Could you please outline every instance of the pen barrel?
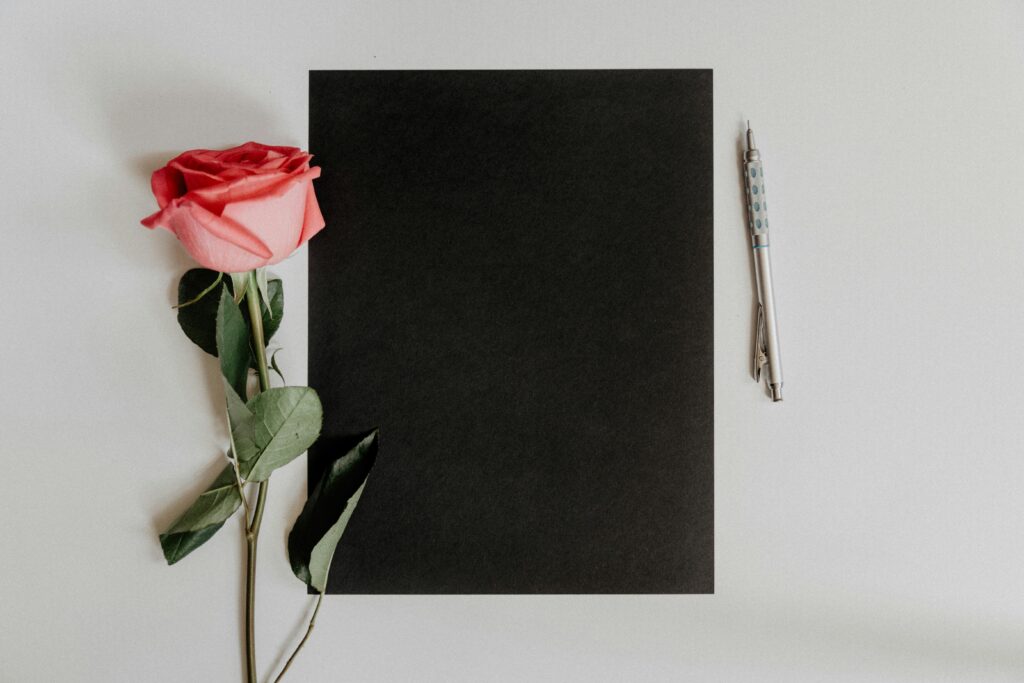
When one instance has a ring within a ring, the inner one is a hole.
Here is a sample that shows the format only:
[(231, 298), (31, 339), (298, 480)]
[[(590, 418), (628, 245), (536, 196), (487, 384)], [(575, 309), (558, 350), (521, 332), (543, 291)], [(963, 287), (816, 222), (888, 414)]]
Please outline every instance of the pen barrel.
[(744, 173), (748, 214), (748, 220), (754, 258), (759, 301), (763, 309), (765, 354), (767, 357), (768, 385), (777, 385), (779, 391), (783, 382), (776, 311), (774, 296), (770, 255), (767, 210), (763, 167), (757, 149), (747, 152), (744, 164)]
[[(763, 309), (765, 355), (767, 356), (768, 385), (782, 385), (783, 379), (779, 345), (779, 337), (773, 287), (771, 261), (766, 236), (754, 236), (755, 243), (753, 251), (759, 300)], [(764, 245), (760, 249), (757, 242), (763, 241)]]

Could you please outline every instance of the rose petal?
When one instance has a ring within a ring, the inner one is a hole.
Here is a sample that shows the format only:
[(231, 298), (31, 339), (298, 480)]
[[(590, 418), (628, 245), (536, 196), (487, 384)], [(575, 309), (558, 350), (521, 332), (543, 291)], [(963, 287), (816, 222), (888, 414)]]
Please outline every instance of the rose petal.
[(242, 201), (261, 196), (272, 191), (275, 186), (288, 182), (293, 176), (279, 171), (261, 175), (245, 175), (220, 184), (198, 189), (189, 193), (187, 197), (215, 213), (220, 214), (228, 203)]
[(225, 181), (217, 173), (222, 169), (215, 169), (207, 170), (201, 166), (207, 165), (186, 165), (179, 161), (172, 161), (168, 166), (169, 169), (173, 169), (179, 173), (182, 178), (187, 191), (191, 191), (219, 184)]
[(198, 189), (210, 186), (218, 182), (279, 169), (284, 169), (290, 172), (307, 169), (311, 155), (296, 148), (263, 146), (256, 143), (246, 143), (245, 145), (221, 151), (207, 150), (191, 150), (180, 155), (168, 163), (168, 167), (174, 168), (185, 176), (188, 189)]
[(254, 141), (250, 141), (230, 150), (225, 150), (225, 152), (231, 152), (237, 150), (243, 150), (247, 151), (256, 150), (263, 150), (269, 152), (275, 152), (287, 156), (293, 156), (297, 154), (304, 154), (300, 148), (289, 146), (283, 146), (265, 145)]
[(310, 182), (307, 187), (305, 207), (305, 213), (301, 235), (296, 248), (306, 242), (325, 227), (325, 222), (318, 204), (312, 182)]
[(309, 163), (312, 158), (312, 154), (304, 153), (289, 158), (281, 167), (291, 172), (304, 171), (309, 169), (310, 167)]
[(195, 201), (215, 213), (222, 213), (224, 207), (229, 204), (282, 193), (287, 190), (291, 181), (302, 182), (318, 177), (320, 173), (319, 166), (293, 174), (288, 174), (280, 171), (267, 174), (245, 176), (217, 186), (213, 186), (188, 193), (186, 197)]
[(255, 142), (248, 142), (237, 147), (222, 151), (218, 155), (218, 161), (225, 164), (259, 166), (269, 159), (279, 157), (290, 157), (302, 153), (300, 149), (293, 147), (263, 145)]
[(150, 229), (154, 229), (158, 227), (163, 227), (170, 230), (169, 226), (164, 222), (164, 210), (160, 210), (146, 217), (141, 220), (142, 225)]
[(151, 177), (151, 188), (159, 206), (162, 210), (174, 199), (184, 195), (187, 191), (187, 186), (180, 172), (169, 165), (154, 172)]
[(298, 148), (247, 143), (227, 150), (191, 150), (180, 154), (152, 175), (151, 184), (161, 210), (142, 220), (147, 228), (164, 227), (173, 232), (193, 257), (204, 266), (229, 273), (246, 270), (281, 261), (325, 226), (311, 181), (320, 175), (320, 169), (309, 165), (312, 156)]
[(184, 202), (183, 206), (198, 224), (217, 237), (228, 242), (241, 249), (261, 258), (270, 258), (274, 253), (261, 238), (242, 224), (233, 220), (228, 216), (214, 214), (195, 202)]
[(223, 212), (223, 217), (237, 223), (249, 226), (273, 252), (273, 256), (268, 260), (268, 264), (273, 264), (289, 256), (300, 242), (306, 209), (306, 199), (308, 180), (292, 179), (276, 187), (272, 191), (244, 201), (232, 202), (226, 205)]
[(221, 272), (243, 272), (267, 265), (267, 258), (253, 253), (241, 247), (231, 240), (224, 238), (209, 228), (208, 224), (199, 220), (189, 211), (183, 209), (175, 214), (175, 234), (192, 257), (202, 266)]

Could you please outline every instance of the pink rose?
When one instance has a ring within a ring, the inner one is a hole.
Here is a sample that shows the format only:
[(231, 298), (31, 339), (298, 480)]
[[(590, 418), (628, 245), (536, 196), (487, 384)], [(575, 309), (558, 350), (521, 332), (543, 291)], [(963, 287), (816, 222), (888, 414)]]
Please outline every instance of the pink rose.
[(248, 271), (281, 261), (323, 228), (325, 224), (314, 193), (312, 180), (320, 175), (320, 167), (309, 167), (311, 155), (297, 148), (249, 143), (227, 150), (193, 150), (182, 153), (152, 175), (151, 185), (161, 210), (141, 221), (148, 228), (163, 227), (174, 233), (194, 259), (206, 268), (228, 273)]

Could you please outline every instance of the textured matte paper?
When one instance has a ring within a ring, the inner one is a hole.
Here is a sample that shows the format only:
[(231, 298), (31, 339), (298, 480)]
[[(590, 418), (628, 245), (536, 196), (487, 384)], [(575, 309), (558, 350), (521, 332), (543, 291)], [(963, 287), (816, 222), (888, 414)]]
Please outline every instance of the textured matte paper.
[(324, 173), (315, 186), (328, 227), (310, 243), (309, 378), (325, 406), (324, 437), (310, 456), (313, 476), (325, 449), (342, 448), (346, 437), (380, 426), (380, 453), (335, 557), (328, 590), (346, 593), (707, 593), (713, 591), (713, 309), (712, 74), (710, 70), (589, 70), (581, 71), (317, 71), (310, 74), (310, 148)]

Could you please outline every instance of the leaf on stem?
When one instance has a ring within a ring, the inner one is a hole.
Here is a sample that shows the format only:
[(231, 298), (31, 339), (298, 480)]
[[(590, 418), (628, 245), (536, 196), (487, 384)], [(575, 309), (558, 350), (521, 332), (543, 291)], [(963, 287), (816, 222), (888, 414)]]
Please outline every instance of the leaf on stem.
[(269, 477), (273, 470), (286, 465), (307, 450), (319, 436), (322, 423), (322, 406), (317, 394), (311, 387), (273, 387), (253, 397), (246, 405), (250, 415), (232, 425), (232, 437), (240, 471), (246, 481), (261, 481)]
[[(216, 339), (216, 320), (219, 303), (219, 289), (216, 285), (223, 281), (233, 295), (236, 289), (232, 278), (223, 279), (224, 274), (209, 269), (195, 268), (186, 272), (179, 281), (178, 290), (177, 319), (187, 337), (210, 355), (217, 356)], [(266, 301), (261, 301), (265, 341), (269, 342), (280, 326), (283, 315), (284, 298), (282, 280), (275, 278), (266, 281)], [(243, 317), (248, 325), (248, 310), (242, 310)]]
[[(283, 284), (280, 279), (271, 279), (266, 284), (266, 301), (262, 300), (264, 295), (261, 291), (261, 310), (263, 323), (265, 343), (269, 344), (270, 340), (278, 330), (282, 322), (284, 302)], [(246, 319), (248, 323), (248, 313), (246, 309)]]
[(229, 463), (211, 484), (166, 532), (160, 535), (160, 542), (168, 564), (176, 563), (208, 540), (240, 506), (242, 501), (231, 465)]
[(270, 311), (272, 318), (273, 316), (273, 311), (270, 307), (271, 305), (271, 301), (268, 290), (268, 284), (266, 268), (259, 268), (255, 270), (256, 276), (255, 277), (262, 304)]
[(236, 304), (240, 304), (244, 297), (247, 289), (249, 273), (247, 272), (228, 273), (230, 279), (232, 283), (232, 287), (233, 297)]
[(246, 388), (251, 355), (249, 340), (249, 329), (239, 307), (234, 301), (225, 286), (221, 292), (216, 319), (216, 342), (222, 374), (240, 398), (246, 396)]
[(276, 355), (281, 349), (279, 348), (272, 353), (270, 360), (270, 366), (273, 371), (278, 375), (282, 382), (282, 383), (287, 384), (286, 380), (276, 361)]
[(252, 418), (252, 413), (233, 388), (226, 378), (221, 378), (224, 385), (229, 423), (229, 429), (233, 432), (236, 426), (241, 424), (247, 420)]
[(217, 272), (216, 277), (212, 283), (192, 298), (182, 302), (180, 300), (182, 281), (179, 282), (179, 303), (171, 307), (174, 309), (184, 308), (192, 305), (205, 297), (209, 293), (215, 289), (222, 279), (223, 273)]
[(343, 455), (332, 461), (310, 495), (288, 537), (288, 550), (290, 562), (295, 575), (318, 593), (324, 592), (331, 563), (339, 541), (352, 514), (363, 486), (376, 458), (378, 431), (375, 429), (362, 437), (357, 444)]
[(186, 272), (179, 281), (177, 319), (187, 337), (210, 355), (216, 356), (216, 319), (219, 302), (219, 291), (213, 295), (208, 295), (222, 279), (222, 274), (212, 270), (197, 268)]

